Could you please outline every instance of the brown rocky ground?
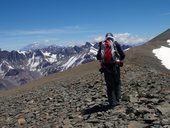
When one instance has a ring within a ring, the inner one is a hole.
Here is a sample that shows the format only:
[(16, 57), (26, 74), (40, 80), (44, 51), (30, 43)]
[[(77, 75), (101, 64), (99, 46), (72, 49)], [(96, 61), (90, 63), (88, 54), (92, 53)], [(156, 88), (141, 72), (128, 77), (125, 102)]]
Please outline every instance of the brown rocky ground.
[(122, 73), (122, 99), (121, 104), (113, 109), (109, 109), (107, 106), (107, 100), (105, 84), (103, 77), (98, 71), (99, 66), (97, 62), (92, 62), (62, 73), (59, 75), (52, 75), (34, 82), (27, 86), (1, 93), (0, 102), (0, 127), (5, 128), (25, 127), (34, 128), (42, 127), (43, 128), (72, 128), (76, 127), (83, 128), (141, 128), (170, 128), (170, 74), (160, 72), (152, 68), (145, 66), (141, 67), (141, 66), (125, 64), (121, 71)]

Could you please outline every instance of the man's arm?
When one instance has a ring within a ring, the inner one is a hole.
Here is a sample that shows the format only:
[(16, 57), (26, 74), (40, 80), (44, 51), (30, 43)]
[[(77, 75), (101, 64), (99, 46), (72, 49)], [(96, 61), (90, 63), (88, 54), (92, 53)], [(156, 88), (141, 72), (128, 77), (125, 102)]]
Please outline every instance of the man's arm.
[(101, 60), (102, 56), (101, 58), (101, 46), (102, 42), (99, 42), (99, 47), (96, 58), (98, 59), (96, 60)]

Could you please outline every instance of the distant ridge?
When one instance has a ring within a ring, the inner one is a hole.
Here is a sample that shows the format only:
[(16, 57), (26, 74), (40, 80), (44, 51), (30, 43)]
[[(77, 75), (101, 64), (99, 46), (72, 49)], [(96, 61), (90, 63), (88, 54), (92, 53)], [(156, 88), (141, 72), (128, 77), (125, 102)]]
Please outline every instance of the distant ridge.
[(161, 64), (161, 61), (154, 55), (152, 51), (154, 50), (152, 49), (156, 49), (161, 47), (162, 46), (168, 46), (169, 48), (167, 41), (169, 38), (170, 40), (170, 29), (167, 29), (166, 31), (160, 34), (146, 43), (140, 46), (134, 47), (127, 51), (126, 52), (127, 57), (126, 61), (127, 63), (131, 63), (139, 65), (148, 66), (153, 67), (154, 69), (166, 72), (170, 72)]
[(42, 44), (35, 42), (37, 43), (33, 43), (26, 46), (20, 49), (20, 51), (26, 51), (33, 50), (40, 49), (48, 47), (48, 46)]

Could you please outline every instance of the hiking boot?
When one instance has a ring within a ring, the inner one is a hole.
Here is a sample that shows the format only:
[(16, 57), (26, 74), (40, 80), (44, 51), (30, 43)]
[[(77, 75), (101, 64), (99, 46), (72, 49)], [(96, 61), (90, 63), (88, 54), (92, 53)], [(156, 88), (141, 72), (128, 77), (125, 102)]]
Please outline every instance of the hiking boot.
[(113, 108), (117, 106), (121, 104), (118, 102), (116, 103), (109, 104), (109, 107), (112, 108)]

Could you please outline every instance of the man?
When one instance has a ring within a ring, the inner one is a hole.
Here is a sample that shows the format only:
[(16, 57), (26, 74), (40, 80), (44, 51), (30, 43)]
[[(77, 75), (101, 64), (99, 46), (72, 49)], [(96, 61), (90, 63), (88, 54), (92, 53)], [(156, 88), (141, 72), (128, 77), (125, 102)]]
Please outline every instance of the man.
[(121, 96), (121, 90), (120, 83), (121, 85), (120, 76), (120, 67), (123, 66), (123, 62), (122, 62), (125, 57), (125, 55), (119, 43), (115, 41), (112, 33), (107, 33), (105, 37), (106, 38), (105, 41), (99, 43), (99, 49), (97, 55), (97, 59), (101, 61), (101, 66), (102, 66), (100, 70), (99, 70), (102, 74), (104, 71), (104, 76), (107, 88), (107, 94), (110, 107), (113, 107), (119, 104)]

